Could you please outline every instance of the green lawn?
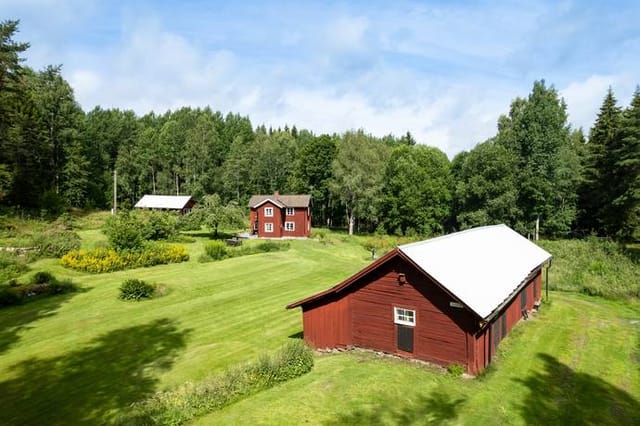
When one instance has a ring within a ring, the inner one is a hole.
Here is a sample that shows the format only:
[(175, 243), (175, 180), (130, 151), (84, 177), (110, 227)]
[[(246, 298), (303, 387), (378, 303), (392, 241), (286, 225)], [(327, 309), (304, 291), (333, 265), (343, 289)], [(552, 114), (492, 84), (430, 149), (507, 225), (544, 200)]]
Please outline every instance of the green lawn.
[[(32, 265), (32, 270), (48, 269), (60, 278), (69, 277), (82, 286), (83, 291), (0, 310), (0, 393), (5, 407), (0, 412), (0, 424), (49, 424), (92, 423), (111, 419), (117, 410), (158, 390), (171, 388), (188, 381), (197, 381), (231, 365), (256, 358), (281, 346), (293, 335), (300, 331), (300, 312), (284, 310), (286, 304), (333, 284), (366, 264), (367, 251), (356, 246), (340, 242), (324, 245), (316, 241), (292, 241), (290, 251), (255, 255), (208, 263), (196, 262), (203, 242), (199, 241), (188, 245), (192, 257), (189, 262), (107, 274), (93, 275), (66, 270), (53, 259), (42, 260)], [(169, 286), (169, 295), (153, 300), (140, 302), (123, 302), (118, 299), (118, 286), (129, 276)]]
[[(187, 245), (192, 259), (186, 263), (96, 275), (65, 270), (52, 258), (31, 264), (32, 270), (50, 269), (59, 278), (70, 277), (82, 287), (82, 291), (0, 310), (0, 392), (3, 402), (0, 424), (92, 424), (110, 422), (119, 410), (160, 390), (171, 389), (188, 381), (197, 382), (235, 364), (258, 358), (262, 354), (276, 349), (301, 332), (301, 312), (284, 310), (284, 305), (335, 284), (367, 263), (369, 254), (360, 245), (343, 236), (331, 235), (327, 244), (316, 241), (292, 241), (290, 251), (261, 254), (208, 263), (197, 263), (204, 238)], [(255, 423), (364, 423), (440, 423), (445, 422), (481, 424), (567, 423), (630, 424), (640, 419), (640, 339), (640, 305), (636, 302), (615, 302), (556, 292), (538, 317), (518, 327), (501, 345), (502, 356), (494, 371), (474, 381), (451, 377), (433, 368), (365, 353), (318, 355), (313, 372), (242, 401), (198, 420), (198, 424)], [(117, 299), (119, 284), (129, 276), (167, 285), (170, 292), (164, 297), (144, 302), (124, 302)], [(85, 246), (101, 245), (102, 236), (94, 230), (81, 231)]]
[(640, 419), (640, 349), (638, 337), (640, 330), (640, 307), (596, 300), (570, 294), (552, 293), (552, 302), (535, 319), (519, 325), (501, 345), (501, 358), (487, 375), (473, 380), (453, 377), (436, 369), (404, 361), (380, 357), (370, 353), (352, 353), (320, 355), (311, 373), (199, 419), (195, 424), (368, 424), (516, 424), (637, 424)]

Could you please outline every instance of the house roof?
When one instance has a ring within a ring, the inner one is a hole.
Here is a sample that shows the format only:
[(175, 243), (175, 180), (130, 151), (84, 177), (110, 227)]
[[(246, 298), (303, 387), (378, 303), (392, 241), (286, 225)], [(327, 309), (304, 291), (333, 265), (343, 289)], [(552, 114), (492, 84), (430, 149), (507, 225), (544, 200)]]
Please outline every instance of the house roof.
[(333, 288), (288, 306), (292, 308), (319, 299), (328, 294), (339, 292), (379, 265), (398, 255), (412, 263), (433, 279), (447, 292), (456, 298), (480, 317), (485, 319), (510, 300), (513, 294), (535, 270), (551, 258), (551, 254), (539, 247), (505, 225), (496, 225), (475, 228), (428, 240), (400, 246), (395, 250)]
[(193, 197), (189, 196), (156, 195), (155, 195), (144, 195), (135, 205), (134, 207), (139, 208), (164, 209), (172, 209), (179, 210), (184, 208)]
[(248, 206), (253, 208), (257, 207), (267, 201), (270, 201), (281, 207), (309, 207), (311, 198), (311, 196), (307, 194), (297, 195), (286, 195), (272, 194), (270, 195), (253, 195), (249, 201)]

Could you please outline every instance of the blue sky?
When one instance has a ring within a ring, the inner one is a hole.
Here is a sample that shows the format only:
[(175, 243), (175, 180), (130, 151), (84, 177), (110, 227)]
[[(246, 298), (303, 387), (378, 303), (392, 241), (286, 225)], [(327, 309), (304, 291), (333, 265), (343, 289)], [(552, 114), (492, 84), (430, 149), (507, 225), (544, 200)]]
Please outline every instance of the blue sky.
[(495, 134), (498, 115), (507, 113), (511, 100), (528, 95), (534, 80), (544, 79), (559, 91), (567, 103), (571, 124), (589, 131), (608, 86), (612, 87), (621, 105), (626, 106), (636, 85), (640, 83), (640, 2), (534, 1), (495, 2), (401, 1), (309, 2), (305, 1), (277, 2), (30, 0), (1, 0), (0, 18), (21, 20), (19, 40), (31, 42), (26, 64), (38, 69), (50, 64), (63, 64), (63, 74), (75, 90), (76, 98), (86, 111), (96, 106), (132, 109), (140, 114), (187, 106), (210, 106), (215, 110), (239, 112), (250, 117), (254, 125), (281, 126), (293, 124), (319, 133), (361, 128), (376, 135), (412, 133), (420, 143), (437, 146), (451, 156)]

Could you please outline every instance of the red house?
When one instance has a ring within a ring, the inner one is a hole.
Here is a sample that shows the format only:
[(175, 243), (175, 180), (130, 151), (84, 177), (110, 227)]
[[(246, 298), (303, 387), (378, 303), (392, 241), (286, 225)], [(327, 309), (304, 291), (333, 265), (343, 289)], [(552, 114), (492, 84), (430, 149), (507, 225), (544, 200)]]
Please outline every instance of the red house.
[(445, 365), (460, 364), (471, 374), (478, 374), (489, 364), (500, 342), (518, 321), (538, 303), (541, 296), (541, 267), (552, 258), (550, 254), (505, 225), (476, 228), (425, 241), (400, 246), (334, 287), (310, 297), (291, 304), (287, 308), (303, 307), (304, 340), (315, 348), (362, 347)]
[(255, 195), (251, 197), (248, 205), (251, 209), (250, 216), (250, 229), (252, 234), (262, 238), (307, 237), (310, 235), (311, 225), (311, 216), (310, 195), (280, 195), (277, 191), (272, 195)]

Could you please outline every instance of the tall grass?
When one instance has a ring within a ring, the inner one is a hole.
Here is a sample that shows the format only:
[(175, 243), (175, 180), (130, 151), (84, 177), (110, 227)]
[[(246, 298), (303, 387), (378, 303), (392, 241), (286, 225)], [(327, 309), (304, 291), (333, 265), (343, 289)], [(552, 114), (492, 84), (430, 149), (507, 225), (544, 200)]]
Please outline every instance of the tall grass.
[(629, 249), (613, 241), (592, 237), (584, 240), (541, 241), (540, 245), (555, 256), (549, 273), (549, 288), (567, 291), (574, 291), (596, 296), (600, 296), (612, 299), (620, 299), (632, 297), (640, 297), (640, 265), (638, 260)]
[(209, 379), (198, 384), (187, 383), (175, 390), (157, 393), (152, 397), (134, 405), (130, 411), (124, 413), (117, 418), (116, 423), (125, 425), (150, 425), (154, 424), (171, 425), (180, 425), (196, 417), (222, 408), (234, 402), (280, 383), (308, 373), (312, 369), (314, 361), (313, 352), (301, 341), (294, 341), (286, 345), (273, 356), (264, 355), (259, 360), (227, 370), (224, 374)]

